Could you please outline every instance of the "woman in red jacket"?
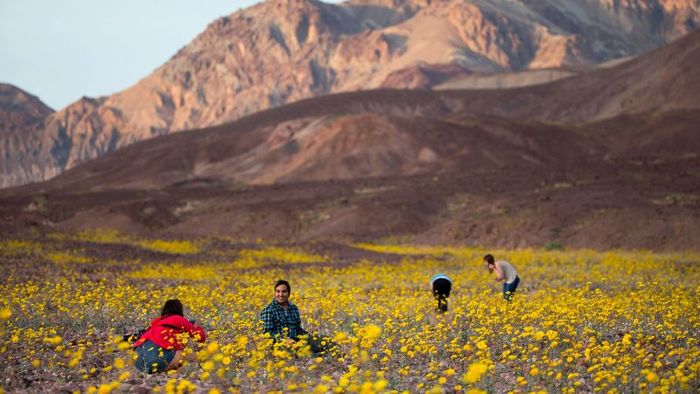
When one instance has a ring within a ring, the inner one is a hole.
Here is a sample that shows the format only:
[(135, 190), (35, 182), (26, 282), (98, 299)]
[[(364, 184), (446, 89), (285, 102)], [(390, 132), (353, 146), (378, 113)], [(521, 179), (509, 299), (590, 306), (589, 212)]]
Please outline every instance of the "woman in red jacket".
[(206, 335), (202, 327), (194, 325), (194, 321), (187, 320), (183, 316), (183, 305), (178, 299), (167, 300), (161, 311), (161, 316), (152, 321), (149, 329), (135, 342), (134, 347), (138, 357), (135, 363), (136, 368), (142, 371), (150, 373), (156, 373), (180, 367), (183, 360), (182, 351), (190, 338), (203, 343), (206, 339)]

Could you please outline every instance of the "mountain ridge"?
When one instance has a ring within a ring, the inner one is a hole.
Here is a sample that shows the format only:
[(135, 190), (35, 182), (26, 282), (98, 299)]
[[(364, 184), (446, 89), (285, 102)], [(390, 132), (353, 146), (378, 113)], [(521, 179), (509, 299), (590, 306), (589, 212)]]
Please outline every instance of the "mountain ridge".
[(691, 1), (652, 0), (615, 2), (606, 0), (568, 1), (525, 1), (518, 3), (495, 0), (466, 2), (456, 1), (368, 0), (331, 4), (310, 0), (266, 1), (217, 20), (162, 66), (133, 86), (108, 97), (80, 100), (48, 117), (39, 145), (16, 152), (5, 152), (3, 160), (14, 161), (13, 155), (33, 156), (48, 167), (44, 172), (26, 170), (37, 163), (25, 164), (11, 176), (26, 181), (45, 179), (85, 161), (138, 141), (178, 131), (224, 123), (261, 110), (320, 95), (386, 86), (395, 88), (414, 87), (429, 89), (448, 80), (463, 78), (478, 72), (514, 71), (564, 66), (584, 67), (622, 56), (637, 54), (674, 39), (695, 28), (698, 22), (698, 3)]
[[(565, 168), (574, 160), (587, 161), (592, 151), (601, 158), (608, 145), (616, 157), (626, 156), (625, 147), (637, 141), (666, 148), (656, 152), (646, 149), (643, 155), (653, 160), (663, 151), (666, 159), (692, 154), (697, 144), (693, 144), (693, 122), (700, 110), (700, 102), (693, 100), (700, 88), (700, 75), (694, 66), (700, 59), (700, 30), (665, 47), (618, 65), (544, 85), (506, 90), (463, 91), (459, 90), (383, 90), (352, 92), (304, 100), (253, 114), (231, 123), (210, 128), (168, 135), (135, 144), (79, 166), (52, 180), (36, 186), (49, 190), (59, 188), (86, 191), (125, 187), (159, 188), (197, 178), (217, 179), (232, 184), (271, 184), (279, 182), (343, 179), (384, 176), (405, 176), (435, 171), (442, 172), (465, 168), (474, 171), (500, 165), (494, 158), (501, 146), (504, 163), (513, 167), (522, 159), (540, 167)], [(608, 88), (624, 97), (645, 88), (650, 94), (635, 105), (619, 106), (620, 99), (614, 94), (599, 94)], [(666, 123), (675, 125), (666, 132), (660, 126)], [(672, 141), (663, 142), (666, 137), (685, 142), (676, 144)], [(517, 145), (529, 139), (524, 151)], [(643, 135), (629, 128), (649, 131)]]
[[(380, 90), (349, 92), (308, 99), (255, 113), (223, 125), (160, 136), (136, 143), (79, 165), (46, 182), (0, 190), (0, 234), (29, 234), (78, 231), (107, 227), (143, 237), (223, 237), (252, 242), (259, 239), (282, 243), (379, 241), (424, 244), (518, 247), (617, 248), (683, 251), (700, 249), (700, 166), (698, 130), (700, 107), (694, 98), (699, 88), (700, 30), (665, 47), (612, 66), (542, 85), (502, 90)], [(648, 92), (626, 107), (618, 104), (631, 92)], [(97, 104), (86, 99), (82, 105)]]

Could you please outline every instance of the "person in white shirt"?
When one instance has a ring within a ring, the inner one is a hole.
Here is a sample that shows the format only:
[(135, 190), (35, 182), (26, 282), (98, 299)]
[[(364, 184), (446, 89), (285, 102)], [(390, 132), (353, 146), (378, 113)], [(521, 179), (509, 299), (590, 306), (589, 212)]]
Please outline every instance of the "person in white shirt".
[(507, 301), (511, 301), (515, 291), (519, 284), (520, 279), (516, 270), (511, 263), (504, 260), (498, 260), (497, 262), (491, 254), (487, 254), (483, 259), (487, 266), (489, 272), (494, 272), (496, 276), (494, 281), (504, 281), (503, 288), (503, 293), (504, 297)]

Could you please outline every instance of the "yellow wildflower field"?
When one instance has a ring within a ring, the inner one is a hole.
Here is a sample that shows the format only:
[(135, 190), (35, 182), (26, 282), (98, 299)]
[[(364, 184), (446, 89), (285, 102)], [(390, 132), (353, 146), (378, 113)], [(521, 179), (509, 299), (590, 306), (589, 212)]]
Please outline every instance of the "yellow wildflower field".
[[(476, 247), (422, 247), (414, 245), (341, 244), (271, 245), (263, 243), (243, 244), (221, 239), (170, 240), (142, 239), (112, 232), (51, 235), (37, 240), (0, 240), (0, 328), (1, 392), (54, 391), (99, 393), (116, 392), (303, 392), (326, 393), (425, 392), (565, 392), (697, 392), (700, 388), (700, 255), (696, 253), (659, 254), (648, 252), (573, 250), (488, 250)], [(189, 361), (177, 371), (147, 376), (133, 367), (135, 354), (121, 336), (146, 327), (169, 298), (182, 299), (187, 317), (196, 319), (208, 332), (205, 344), (188, 344)], [(331, 337), (338, 346), (335, 353), (317, 356), (289, 345), (278, 345), (261, 333), (260, 310), (272, 300), (274, 281), (283, 277), (291, 283), (291, 299), (299, 308), (304, 329)], [(499, 287), (480, 260), (486, 252), (514, 263), (522, 280), (512, 302), (504, 301)], [(427, 282), (437, 272), (450, 276), (454, 283), (447, 314), (439, 314)]]

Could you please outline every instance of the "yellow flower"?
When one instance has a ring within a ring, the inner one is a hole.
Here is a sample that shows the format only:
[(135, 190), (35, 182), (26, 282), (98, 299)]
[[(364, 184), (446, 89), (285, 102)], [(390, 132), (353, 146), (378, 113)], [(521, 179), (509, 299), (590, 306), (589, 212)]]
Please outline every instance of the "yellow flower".
[(467, 372), (464, 375), (462, 379), (466, 383), (470, 383), (470, 384), (480, 381), (481, 377), (488, 369), (487, 365), (482, 362), (477, 362), (470, 365)]
[(118, 369), (123, 369), (125, 366), (125, 361), (121, 358), (116, 358), (114, 361), (114, 367)]
[(646, 377), (647, 381), (651, 382), (652, 383), (656, 383), (658, 380), (659, 382), (659, 377), (656, 373), (652, 372), (648, 372), (645, 377)]
[(380, 379), (374, 383), (374, 388), (376, 391), (380, 391), (384, 390), (387, 386), (388, 385), (388, 381), (384, 379)]
[(44, 341), (52, 345), (58, 345), (62, 342), (62, 338), (60, 336), (56, 335), (54, 336), (45, 338)]

